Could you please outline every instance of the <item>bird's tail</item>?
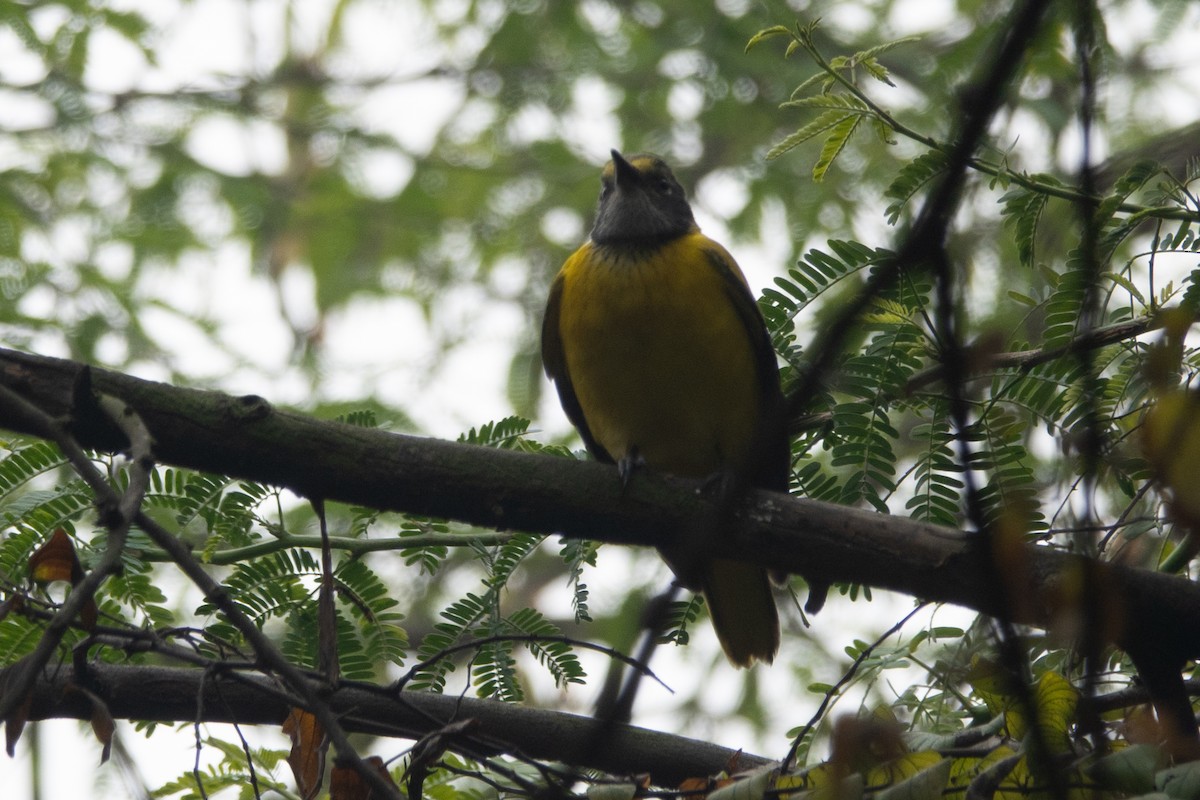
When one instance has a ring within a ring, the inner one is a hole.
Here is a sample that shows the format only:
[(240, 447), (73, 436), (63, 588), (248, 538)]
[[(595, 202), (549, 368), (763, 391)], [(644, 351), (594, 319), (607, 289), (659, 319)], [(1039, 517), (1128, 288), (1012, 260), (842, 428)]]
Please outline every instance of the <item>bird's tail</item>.
[(705, 566), (702, 587), (718, 638), (727, 657), (737, 666), (748, 667), (756, 660), (771, 663), (779, 647), (780, 635), (778, 618), (767, 570), (757, 565), (732, 560), (716, 559)]

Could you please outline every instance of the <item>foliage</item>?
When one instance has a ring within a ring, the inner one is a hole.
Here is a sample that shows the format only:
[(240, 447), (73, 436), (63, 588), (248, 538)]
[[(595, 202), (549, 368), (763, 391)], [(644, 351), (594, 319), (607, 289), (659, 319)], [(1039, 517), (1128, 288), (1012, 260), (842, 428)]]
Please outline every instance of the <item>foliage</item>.
[[(1063, 6), (1051, 12), (984, 145), (968, 160), (969, 178), (945, 246), (955, 273), (950, 309), (938, 292), (949, 279), (932, 263), (901, 264), (898, 280), (885, 282), (904, 236), (952, 164), (961, 89), (1007, 29), (996, 5), (967, 0), (947, 4), (955, 25), (912, 24), (899, 0), (854, 3), (873, 23), (856, 25), (845, 4), (807, 4), (805, 21), (777, 26), (779, 11), (741, 3), (424, 3), (432, 66), (413, 73), (356, 73), (351, 22), (366, 3), (336, 2), (315, 41), (290, 30), (276, 59), (168, 91), (98, 86), (91, 71), (97, 41), (121, 40), (150, 67), (165, 57), (150, 15), (74, 0), (56, 10), (8, 3), (0, 14), (34, 77), (0, 87), (33, 107), (28, 125), (0, 127), (0, 146), (15, 159), (0, 179), (0, 328), (7, 344), (125, 368), (149, 366), (177, 382), (218, 384), (245, 367), (288, 377), (305, 404), (355, 425), (414, 424), (414, 398), (362, 398), (361, 408), (331, 399), (325, 332), (377, 302), (401, 300), (420, 310), (436, 362), (450, 362), (483, 307), (504, 304), (532, 321), (513, 344), (505, 387), (515, 414), (472, 428), (460, 442), (570, 458), (570, 439), (529, 430), (543, 391), (534, 330), (550, 274), (584, 235), (598, 164), (609, 146), (663, 152), (688, 184), (707, 230), (725, 229), (734, 249), (749, 237), (785, 238), (796, 257), (759, 299), (791, 396), (810, 390), (794, 417), (792, 491), (806, 497), (1029, 541), (1159, 571), (1191, 573), (1195, 460), (1173, 451), (1200, 427), (1191, 387), (1200, 361), (1186, 334), (1200, 307), (1200, 163), (1194, 160), (1195, 124), (1181, 126), (1153, 96), (1176, 80), (1155, 58), (1156, 36), (1131, 43), (1109, 33), (1137, 14), (1159, 31), (1188, 30), (1196, 10), (1181, 0), (1109, 4), (1090, 13), (1107, 95), (1097, 123), (1113, 154), (1093, 168), (1089, 195), (1078, 164), (1055, 156), (1078, 135), (1082, 22)], [(855, 638), (834, 661), (775, 665), (811, 696), (778, 698), (778, 684), (751, 674), (734, 701), (716, 703), (702, 685), (681, 707), (733, 706), (733, 715), (791, 725), (796, 748), (782, 772), (752, 775), (736, 791), (787, 790), (789, 796), (969, 797), (1051, 794), (1057, 779), (1075, 796), (1189, 795), (1195, 768), (1170, 765), (1153, 723), (1133, 704), (1088, 717), (1080, 711), (1081, 687), (1130, 688), (1134, 669), (1118, 652), (1089, 667), (1062, 631), (1020, 632), (1029, 686), (1010, 686), (988, 621), (897, 628), (875, 641)], [(466, 528), (443, 520), (332, 506), (327, 511), (334, 561), (336, 652), (346, 680), (394, 681), (407, 691), (465, 692), (513, 703), (585, 682), (579, 642), (626, 639), (628, 608), (597, 599), (596, 544)], [(143, 506), (209, 563), (241, 612), (270, 633), (293, 664), (318, 665), (320, 554), (312, 511), (275, 487), (158, 466)], [(0, 657), (6, 665), (31, 652), (58, 597), (27, 581), (28, 558), (55, 530), (66, 530), (87, 569), (107, 542), (89, 491), (51, 444), (10, 439), (0, 460), (0, 592), (30, 599), (0, 619)], [(253, 661), (244, 637), (211, 603), (183, 600), (171, 561), (134, 529), (121, 566), (97, 597), (102, 624), (133, 638), (147, 630), (203, 659)], [(262, 314), (286, 330), (291, 353), (267, 368), (223, 328), (220, 305), (161, 290), (198, 260), (214, 271), (234, 242), (248, 253), (243, 280), (266, 286), (276, 305)], [(550, 772), (447, 755), (432, 764), (423, 789), (432, 796), (485, 793), (486, 781), (524, 795)], [(251, 762), (260, 787), (287, 791), (278, 754), (209, 739), (221, 762), (200, 772), (207, 793), (246, 786)], [(446, 122), (420, 147), (366, 113), (430, 86), (456, 99)], [(282, 144), (279, 162), (222, 163), (195, 131), (269, 132)], [(659, 641), (693, 652), (704, 604), (693, 595), (670, 605)], [(811, 333), (836, 332), (836, 368), (809, 384), (822, 355)], [(221, 368), (189, 373), (188, 337), (220, 353)], [(95, 658), (151, 663), (163, 654), (92, 645)], [(94, 455), (116, 487), (130, 479), (122, 460)], [(156, 796), (195, 795), (190, 772), (159, 788)], [(379, 187), (373, 168), (394, 161), (403, 177)], [(636, 600), (656, 589), (662, 573), (627, 589)], [(867, 307), (847, 324), (838, 312), (863, 296)], [(804, 636), (795, 614), (785, 614), (786, 639)], [(869, 587), (842, 587), (849, 600), (871, 599)], [(63, 649), (85, 640), (85, 631), (70, 630)], [(296, 279), (312, 289), (292, 306)], [(840, 642), (818, 617), (818, 635)], [(601, 127), (602, 145), (582, 132)]]
[[(290, 789), (291, 780), (282, 766), (287, 753), (283, 751), (263, 749), (247, 749), (210, 737), (203, 743), (221, 755), (220, 762), (205, 769), (199, 776), (207, 796), (215, 796), (220, 792), (254, 786), (260, 790), (271, 789), (282, 794)], [(156, 789), (152, 796), (190, 798), (205, 796), (198, 793), (196, 773), (190, 771)]]

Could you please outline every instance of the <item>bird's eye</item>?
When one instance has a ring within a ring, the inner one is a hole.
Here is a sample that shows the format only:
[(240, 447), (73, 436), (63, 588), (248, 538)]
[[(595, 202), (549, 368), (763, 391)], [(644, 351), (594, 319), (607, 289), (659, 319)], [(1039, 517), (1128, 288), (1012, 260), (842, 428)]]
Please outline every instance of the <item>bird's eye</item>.
[(668, 195), (672, 193), (673, 189), (672, 183), (668, 180), (664, 178), (659, 180), (657, 184), (657, 188), (660, 193)]
[(600, 193), (600, 198), (602, 199), (606, 197), (611, 193), (613, 184), (608, 181), (602, 181)]

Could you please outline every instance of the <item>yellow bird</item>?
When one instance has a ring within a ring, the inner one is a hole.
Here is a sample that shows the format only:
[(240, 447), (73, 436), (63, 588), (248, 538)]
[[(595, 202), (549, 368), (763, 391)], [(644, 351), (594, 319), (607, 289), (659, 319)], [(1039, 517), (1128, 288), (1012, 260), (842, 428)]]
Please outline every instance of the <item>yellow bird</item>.
[[(789, 446), (782, 422), (784, 404), (776, 359), (765, 325), (742, 272), (726, 249), (700, 232), (681, 186), (663, 159), (646, 153), (625, 158), (615, 150), (602, 175), (599, 204), (590, 239), (568, 258), (552, 286), (542, 329), (543, 362), (566, 412), (596, 459), (616, 464), (626, 481), (636, 464), (682, 476), (705, 478), (718, 473), (735, 475), (754, 486), (787, 492), (790, 466)], [(728, 559), (701, 559), (675, 548), (663, 554), (682, 584), (704, 593), (720, 643), (730, 660), (739, 667), (773, 659), (779, 646), (779, 623), (766, 568)]]

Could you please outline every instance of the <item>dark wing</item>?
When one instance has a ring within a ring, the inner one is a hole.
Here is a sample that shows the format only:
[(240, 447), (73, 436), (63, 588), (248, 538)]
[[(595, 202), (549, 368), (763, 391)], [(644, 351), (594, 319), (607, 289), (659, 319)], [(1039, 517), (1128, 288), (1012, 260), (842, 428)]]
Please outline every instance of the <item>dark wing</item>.
[[(755, 353), (761, 397), (761, 414), (753, 450), (750, 479), (755, 486), (785, 493), (789, 492), (791, 456), (787, 427), (787, 404), (781, 389), (777, 361), (763, 317), (736, 263), (725, 249), (714, 243), (706, 252), (710, 264), (722, 275), (728, 297), (745, 327)], [(804, 609), (811, 614), (817, 613), (824, 605), (831, 584), (821, 578), (804, 575), (810, 590)], [(773, 573), (772, 579), (782, 584), (787, 576)]]
[(568, 418), (579, 432), (589, 452), (599, 461), (614, 464), (614, 459), (593, 437), (574, 391), (569, 374), (561, 338), (560, 319), (564, 278), (561, 272), (552, 285), (542, 325), (541, 342), (543, 365), (546, 373), (554, 383), (562, 406)]
[(791, 462), (790, 444), (787, 433), (786, 404), (781, 388), (778, 364), (766, 325), (755, 299), (731, 255), (717, 243), (712, 242), (705, 250), (708, 262), (722, 277), (727, 296), (743, 325), (754, 352), (760, 395), (760, 417), (751, 459), (751, 472), (748, 477), (755, 486), (782, 492), (788, 492)]

